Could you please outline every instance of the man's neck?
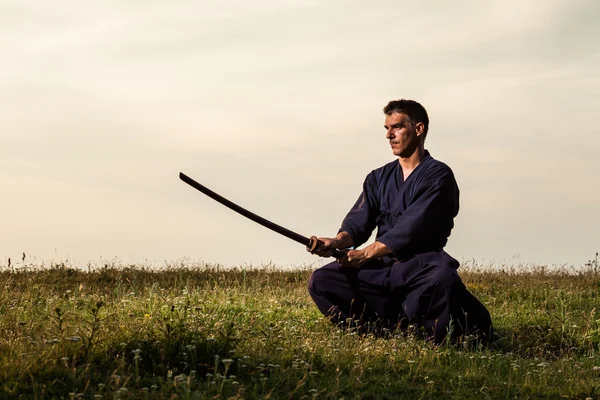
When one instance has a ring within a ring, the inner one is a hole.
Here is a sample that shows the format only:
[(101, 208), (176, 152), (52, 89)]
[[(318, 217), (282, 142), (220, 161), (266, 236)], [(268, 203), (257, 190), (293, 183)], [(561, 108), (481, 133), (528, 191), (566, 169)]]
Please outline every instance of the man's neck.
[(405, 181), (408, 177), (420, 163), (423, 158), (424, 158), (425, 154), (425, 150), (423, 146), (418, 146), (411, 155), (405, 157), (399, 156), (399, 162), (402, 169), (404, 179)]

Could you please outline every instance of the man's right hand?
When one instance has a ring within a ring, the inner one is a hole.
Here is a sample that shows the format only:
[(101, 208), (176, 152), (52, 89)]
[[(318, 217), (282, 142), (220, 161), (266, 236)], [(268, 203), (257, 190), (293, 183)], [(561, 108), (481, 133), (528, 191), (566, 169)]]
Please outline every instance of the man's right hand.
[[(322, 257), (331, 257), (333, 254), (333, 250), (338, 249), (345, 249), (353, 246), (353, 240), (347, 232), (343, 231), (338, 233), (338, 234), (335, 238), (319, 237), (311, 236), (311, 242), (307, 248), (307, 251)], [(313, 241), (316, 241), (316, 245), (315, 245)]]
[[(310, 253), (323, 257), (331, 257), (333, 254), (333, 250), (337, 249), (338, 244), (338, 240), (335, 238), (318, 237), (313, 236), (311, 239), (311, 245), (313, 244), (313, 240), (317, 240), (316, 246), (308, 246), (307, 249)], [(315, 247), (312, 249), (311, 251), (311, 247)]]

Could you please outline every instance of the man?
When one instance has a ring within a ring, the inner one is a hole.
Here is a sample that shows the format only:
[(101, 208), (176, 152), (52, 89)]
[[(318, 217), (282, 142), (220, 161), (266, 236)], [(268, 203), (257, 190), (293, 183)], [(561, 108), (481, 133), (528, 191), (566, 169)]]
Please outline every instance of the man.
[[(357, 321), (362, 330), (403, 328), (412, 325), (423, 329), (427, 338), (439, 344), (451, 331), (451, 340), (464, 335), (475, 335), (483, 341), (489, 341), (493, 332), (489, 312), (466, 288), (457, 273), (459, 262), (443, 251), (453, 226), (453, 219), (459, 211), (459, 190), (452, 171), (447, 165), (434, 159), (424, 147), (429, 121), (425, 108), (414, 100), (392, 100), (384, 107), (386, 135), (393, 153), (398, 159), (372, 171), (366, 178), (361, 195), (344, 220), (336, 238), (312, 238), (311, 253), (325, 257), (331, 256), (334, 249), (353, 248), (338, 260), (314, 271), (309, 282), (309, 292), (320, 311), (335, 323), (344, 326), (350, 321)], [(355, 249), (367, 241), (376, 226), (378, 230), (375, 242), (361, 249)]]

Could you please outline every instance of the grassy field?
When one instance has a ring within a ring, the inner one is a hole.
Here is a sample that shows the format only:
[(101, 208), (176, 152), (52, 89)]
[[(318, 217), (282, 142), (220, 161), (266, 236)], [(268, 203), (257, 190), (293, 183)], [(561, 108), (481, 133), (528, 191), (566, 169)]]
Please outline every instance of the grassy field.
[(245, 270), (222, 270), (210, 267), (194, 268), (178, 265), (160, 270), (106, 267), (89, 273), (61, 265), (47, 269), (25, 268), (0, 270), (0, 398), (133, 399), (211, 399), (215, 398), (374, 399), (508, 399), (541, 398), (600, 399), (600, 273), (589, 270), (576, 275), (542, 270), (528, 272), (459, 270), (464, 281), (490, 310), (500, 339), (489, 348), (474, 348), (467, 344), (435, 346), (409, 335), (391, 331), (386, 339), (358, 335), (351, 330), (339, 331), (319, 314), (305, 288), (311, 271)]

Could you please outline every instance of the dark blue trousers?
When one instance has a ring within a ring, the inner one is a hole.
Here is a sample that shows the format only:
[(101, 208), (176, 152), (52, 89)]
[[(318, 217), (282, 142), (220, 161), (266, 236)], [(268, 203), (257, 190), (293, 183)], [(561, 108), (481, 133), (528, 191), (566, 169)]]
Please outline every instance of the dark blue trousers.
[(463, 335), (474, 335), (487, 343), (491, 338), (493, 330), (489, 311), (467, 289), (456, 272), (459, 262), (443, 251), (420, 254), (407, 260), (399, 261), (387, 258), (368, 263), (359, 269), (344, 268), (337, 262), (330, 263), (314, 271), (308, 285), (309, 292), (321, 312), (335, 323), (346, 327), (349, 321), (357, 321), (361, 330), (404, 329), (410, 325), (423, 329), (427, 338), (439, 344), (451, 331), (451, 339), (455, 339)]

